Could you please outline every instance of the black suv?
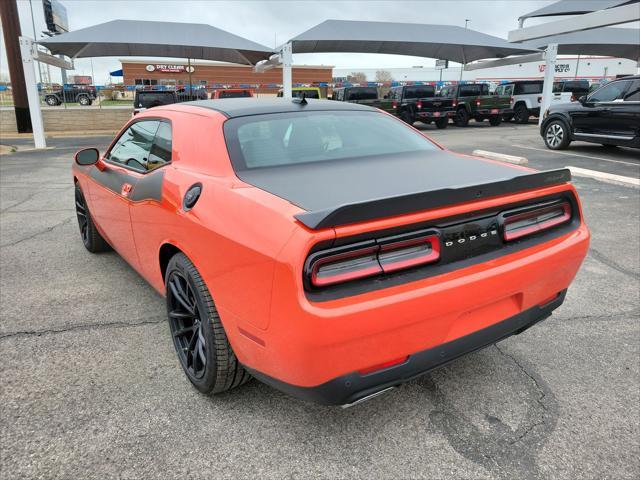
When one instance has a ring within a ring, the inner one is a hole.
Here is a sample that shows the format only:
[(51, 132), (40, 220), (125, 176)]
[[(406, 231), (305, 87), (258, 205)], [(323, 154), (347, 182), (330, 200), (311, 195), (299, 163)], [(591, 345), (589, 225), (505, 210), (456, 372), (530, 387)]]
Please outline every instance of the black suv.
[(149, 108), (176, 103), (178, 102), (178, 96), (174, 90), (138, 90), (135, 92), (134, 103), (134, 110), (133, 115), (135, 115), (144, 109)]
[(83, 106), (90, 106), (96, 98), (96, 87), (91, 85), (77, 84), (67, 84), (58, 90), (44, 94), (44, 101), (50, 106), (57, 106), (63, 103), (78, 103)]
[(581, 96), (577, 102), (553, 104), (545, 111), (540, 131), (545, 143), (548, 148), (556, 150), (567, 148), (571, 141), (576, 140), (611, 145), (625, 146), (640, 148), (640, 74), (615, 80), (606, 84), (588, 95)]

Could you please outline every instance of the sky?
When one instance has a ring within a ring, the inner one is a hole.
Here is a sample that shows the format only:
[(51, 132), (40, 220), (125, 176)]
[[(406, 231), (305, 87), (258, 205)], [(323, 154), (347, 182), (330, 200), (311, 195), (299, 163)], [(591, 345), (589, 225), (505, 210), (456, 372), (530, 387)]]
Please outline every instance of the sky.
[[(160, 0), (60, 0), (67, 10), (70, 30), (75, 30), (116, 19), (151, 20), (181, 22), (206, 23), (270, 47), (282, 44), (287, 40), (328, 19), (386, 21), (465, 26), (465, 19), (469, 19), (469, 28), (506, 39), (509, 31), (517, 28), (519, 16), (554, 2), (549, 0), (487, 0), (359, 1), (268, 1)], [(327, 53), (323, 54), (294, 54), (294, 64), (327, 65), (356, 70), (360, 68), (381, 68), (423, 66), (432, 67), (435, 60), (416, 57), (388, 55)], [(42, 38), (41, 31), (46, 29), (41, 0), (17, 0), (22, 34), (34, 37), (30, 5), (32, 5), (37, 37)], [(108, 72), (121, 68), (117, 57), (93, 58), (93, 68), (96, 84), (104, 84), (108, 79)], [(75, 59), (75, 71), (68, 74), (91, 75), (92, 67), (90, 59)], [(7, 76), (6, 54), (4, 42), (0, 36), (0, 74), (4, 80)], [(59, 69), (51, 67), (52, 81), (60, 81)], [(527, 20), (527, 25), (538, 23), (537, 19)]]

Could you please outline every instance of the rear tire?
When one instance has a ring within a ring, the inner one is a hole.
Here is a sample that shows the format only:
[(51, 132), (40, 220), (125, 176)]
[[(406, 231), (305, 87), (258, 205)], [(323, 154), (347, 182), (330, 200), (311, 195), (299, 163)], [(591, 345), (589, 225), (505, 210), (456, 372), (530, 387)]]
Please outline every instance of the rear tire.
[(499, 126), (501, 123), (502, 119), (500, 115), (497, 115), (489, 117), (489, 122), (491, 126)]
[(86, 249), (92, 253), (97, 253), (111, 250), (110, 246), (99, 233), (94, 224), (82, 191), (78, 183), (75, 184), (75, 193), (76, 213), (83, 243)]
[(78, 103), (83, 106), (90, 106), (92, 103), (91, 99), (88, 97), (84, 95), (80, 95), (78, 99)]
[(469, 114), (465, 108), (459, 108), (456, 112), (454, 119), (454, 122), (456, 126), (460, 127), (464, 127), (468, 126), (469, 121), (470, 117)]
[(56, 98), (52, 96), (49, 96), (45, 98), (45, 102), (50, 106), (58, 106), (60, 103), (57, 98)]
[(514, 119), (516, 123), (523, 124), (528, 124), (530, 115), (527, 106), (522, 103), (520, 103), (515, 106), (514, 111)]
[(190, 260), (182, 253), (178, 253), (170, 259), (166, 271), (165, 279), (168, 319), (176, 352), (183, 370), (196, 389), (205, 394), (216, 394), (232, 389), (248, 381), (251, 377), (238, 360), (230, 345), (213, 300), (208, 289), (198, 271)]
[(443, 129), (447, 128), (449, 121), (448, 117), (443, 117), (445, 118), (441, 118), (435, 121), (435, 124), (438, 129)]
[(546, 147), (553, 150), (559, 150), (567, 148), (571, 142), (569, 130), (565, 123), (560, 120), (552, 120), (546, 126), (543, 133), (543, 137)]

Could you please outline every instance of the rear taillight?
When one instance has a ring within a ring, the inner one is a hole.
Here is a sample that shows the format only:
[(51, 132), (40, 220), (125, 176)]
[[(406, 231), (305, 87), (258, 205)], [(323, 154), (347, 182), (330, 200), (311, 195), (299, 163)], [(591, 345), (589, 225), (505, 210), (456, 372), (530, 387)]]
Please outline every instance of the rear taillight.
[(393, 102), (392, 103), (392, 108), (395, 109), (396, 109), (398, 105), (396, 101), (395, 101)]
[(417, 101), (416, 105), (417, 109), (421, 109), (423, 105), (422, 102), (423, 101)]
[(513, 104), (514, 102), (514, 97), (512, 96), (510, 96), (510, 104)]
[(382, 268), (377, 258), (377, 254), (379, 249), (378, 245), (331, 254), (325, 257), (320, 258), (311, 265), (310, 274), (311, 284), (316, 287), (323, 287), (360, 278), (364, 278), (382, 273)]
[(481, 103), (480, 100), (476, 100), (476, 106), (480, 106)]
[(577, 101), (577, 100), (576, 96), (572, 94), (570, 98), (570, 101), (573, 102)]
[(308, 258), (305, 267), (306, 280), (311, 287), (319, 288), (378, 275), (390, 273), (435, 262), (440, 258), (440, 243), (439, 238), (432, 230), (428, 232), (422, 231), (410, 234), (364, 242), (315, 253)]
[(388, 273), (416, 266), (434, 262), (438, 260), (440, 256), (440, 244), (437, 235), (430, 235), (415, 238), (397, 241), (381, 245), (378, 255), (378, 260), (384, 273)]
[(507, 242), (542, 231), (565, 223), (569, 222), (571, 218), (571, 205), (567, 202), (561, 202), (550, 205), (541, 205), (527, 208), (525, 211), (521, 210), (511, 212), (507, 212), (502, 215), (503, 239)]
[(456, 107), (458, 103), (457, 100), (453, 100), (452, 105), (454, 107)]

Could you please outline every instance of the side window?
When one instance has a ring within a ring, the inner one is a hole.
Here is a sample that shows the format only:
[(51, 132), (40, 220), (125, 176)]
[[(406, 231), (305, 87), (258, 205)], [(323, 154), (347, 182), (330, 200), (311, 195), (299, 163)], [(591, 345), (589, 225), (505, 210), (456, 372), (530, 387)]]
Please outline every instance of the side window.
[(171, 161), (172, 149), (172, 135), (171, 124), (167, 122), (160, 122), (150, 152), (146, 166), (146, 171), (151, 171), (162, 166)]
[(640, 102), (640, 80), (635, 80), (627, 91), (624, 97), (624, 101), (635, 102)]
[(506, 88), (503, 86), (498, 86), (495, 91), (495, 94), (501, 96), (499, 95), (503, 95), (504, 88)]
[(503, 95), (512, 95), (513, 93), (514, 85), (508, 85), (504, 87), (504, 90)]
[(611, 102), (618, 99), (621, 99), (623, 94), (629, 85), (630, 81), (617, 81), (606, 85), (595, 92), (589, 97), (589, 102)]
[(122, 134), (107, 156), (109, 161), (126, 166), (139, 171), (145, 171), (153, 141), (160, 121), (140, 121), (133, 124)]

